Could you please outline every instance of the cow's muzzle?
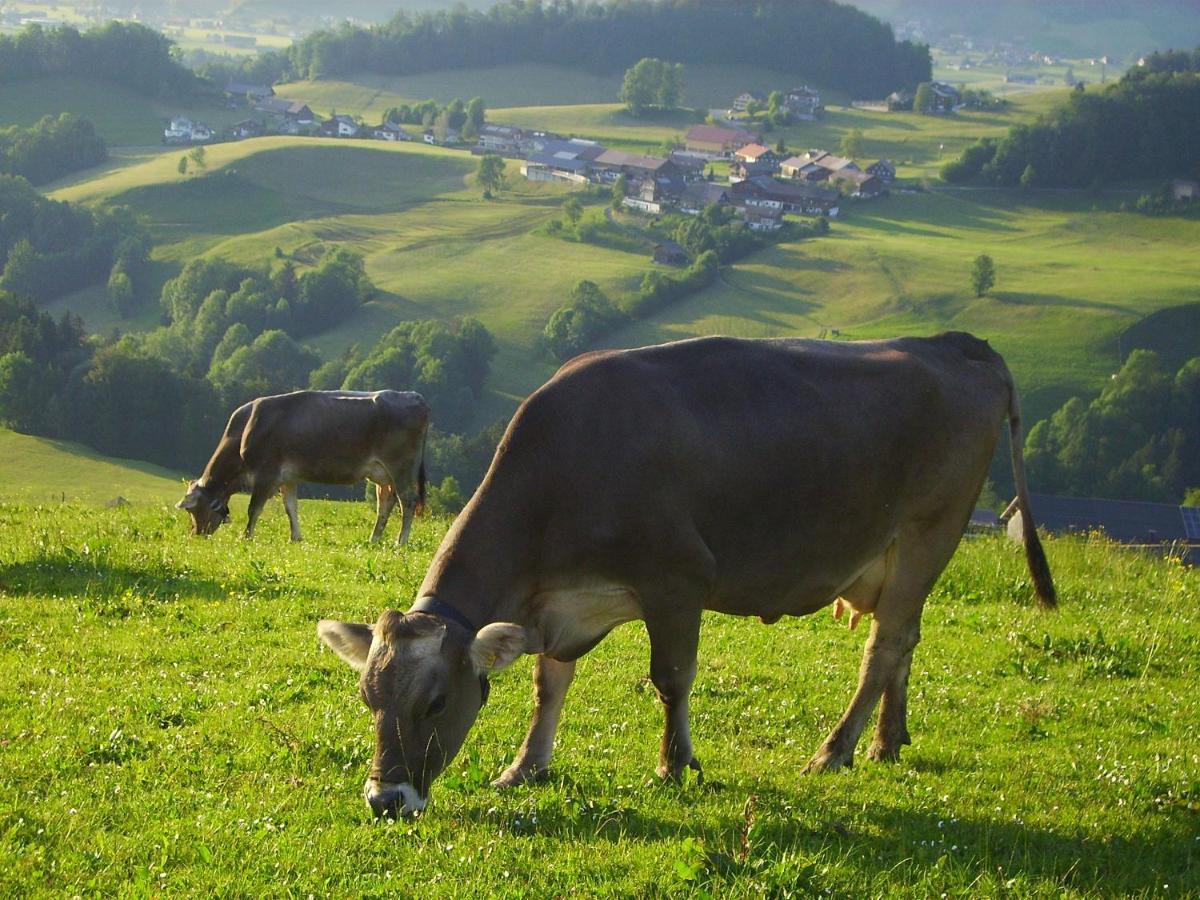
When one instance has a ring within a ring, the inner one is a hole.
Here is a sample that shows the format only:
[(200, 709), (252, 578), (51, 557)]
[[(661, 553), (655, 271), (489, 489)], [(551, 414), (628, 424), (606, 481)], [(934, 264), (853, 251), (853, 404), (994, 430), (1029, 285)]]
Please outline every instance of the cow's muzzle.
[(391, 783), (368, 779), (364, 786), (364, 798), (376, 817), (393, 819), (414, 817), (426, 807), (427, 799), (420, 796), (417, 790), (409, 783)]

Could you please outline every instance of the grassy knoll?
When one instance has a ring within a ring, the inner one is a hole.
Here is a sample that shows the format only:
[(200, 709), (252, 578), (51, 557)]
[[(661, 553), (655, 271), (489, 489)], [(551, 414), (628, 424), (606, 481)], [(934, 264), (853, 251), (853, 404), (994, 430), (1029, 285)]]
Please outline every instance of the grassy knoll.
[(247, 109), (231, 110), (212, 102), (190, 105), (161, 102), (112, 83), (65, 76), (53, 76), (5, 84), (0, 109), (0, 126), (32, 124), (43, 116), (69, 112), (93, 122), (99, 134), (111, 145), (161, 145), (164, 127), (172, 116), (183, 115), (203, 121), (217, 129), (246, 118)]
[(78, 500), (94, 504), (106, 502), (118, 496), (134, 501), (160, 501), (180, 491), (180, 475), (153, 464), (109, 458), (79, 444), (24, 435), (0, 428), (0, 501), (57, 502)]
[[(1200, 241), (1200, 222), (1175, 219), (1156, 219), (1110, 211), (1115, 202), (1071, 194), (992, 191), (957, 191), (900, 195), (872, 204), (852, 205), (827, 238), (768, 249), (733, 267), (711, 289), (610, 337), (612, 346), (630, 346), (704, 333), (765, 336), (791, 333), (816, 336), (824, 329), (839, 329), (843, 337), (862, 338), (953, 329), (969, 330), (991, 340), (1013, 367), (1034, 417), (1045, 416), (1071, 394), (1094, 393), (1119, 365), (1117, 336), (1138, 319), (1158, 309), (1194, 301), (1200, 261), (1186, 249)], [(972, 259), (982, 252), (994, 257), (998, 285), (988, 297), (976, 300), (968, 287)]]
[(584, 659), (567, 705), (552, 778), (542, 786), (498, 794), (486, 785), (511, 759), (529, 717), (529, 659), (494, 680), (491, 702), (416, 823), (375, 824), (360, 797), (373, 743), (351, 670), (318, 645), (313, 622), (323, 615), (372, 620), (383, 607), (408, 605), (447, 522), (419, 519), (411, 550), (366, 544), (367, 505), (302, 503), (307, 543), (288, 545), (282, 511), (273, 503), (253, 544), (226, 529), (206, 542), (191, 539), (168, 498), (122, 509), (0, 505), (0, 891), (8, 896), (119, 895), (404, 895), (418, 885), (423, 896), (673, 895), (750, 896), (1194, 896), (1200, 889), (1195, 822), (1200, 776), (1200, 703), (1197, 699), (1200, 575), (1172, 563), (1145, 559), (1101, 542), (1050, 540), (1048, 550), (1063, 608), (1052, 616), (1034, 610), (1020, 551), (1000, 538), (963, 546), (931, 597), (913, 670), (910, 709), (913, 743), (897, 766), (861, 762), (847, 774), (804, 778), (799, 771), (851, 695), (864, 637), (821, 614), (765, 627), (753, 620), (711, 616), (705, 622), (692, 707), (693, 735), (708, 781), (663, 788), (653, 778), (662, 714), (648, 681), (645, 630), (636, 623), (619, 629)]
[[(615, 103), (622, 80), (622, 73), (599, 76), (572, 68), (537, 64), (515, 64), (477, 69), (456, 69), (406, 76), (358, 75), (352, 80), (299, 81), (275, 87), (279, 96), (305, 101), (317, 112), (360, 115), (370, 122), (377, 122), (387, 108), (430, 98), (445, 102), (455, 98), (483, 97), (490, 108)], [(789, 89), (804, 79), (757, 66), (689, 65), (685, 68), (683, 104), (701, 109), (729, 107), (734, 97), (745, 90)], [(830, 96), (840, 102), (848, 99), (834, 91)], [(541, 122), (532, 121), (524, 124), (540, 127)]]

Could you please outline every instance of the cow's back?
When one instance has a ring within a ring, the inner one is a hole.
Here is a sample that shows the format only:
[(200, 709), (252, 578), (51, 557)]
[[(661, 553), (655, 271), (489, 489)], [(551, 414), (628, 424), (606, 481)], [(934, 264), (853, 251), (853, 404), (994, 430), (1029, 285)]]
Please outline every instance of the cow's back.
[[(711, 555), (716, 608), (761, 614), (764, 603), (823, 592), (830, 573), (852, 571), (883, 551), (903, 520), (942, 515), (947, 505), (972, 503), (1008, 409), (1009, 376), (999, 356), (971, 336), (951, 334), (934, 338), (855, 343), (707, 338), (629, 351), (595, 354), (567, 365), (522, 406), (505, 436), (488, 479), (526, 482), (543, 538), (536, 552), (544, 569), (591, 567), (614, 579), (639, 559), (651, 566), (698, 539)], [(807, 571), (814, 584), (797, 583)]]

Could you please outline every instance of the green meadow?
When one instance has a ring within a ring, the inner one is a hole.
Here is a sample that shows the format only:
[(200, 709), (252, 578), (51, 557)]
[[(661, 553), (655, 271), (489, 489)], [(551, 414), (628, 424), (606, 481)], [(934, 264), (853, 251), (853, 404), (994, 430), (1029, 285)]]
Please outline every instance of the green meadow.
[[(665, 787), (653, 775), (661, 723), (641, 624), (622, 626), (582, 661), (567, 706), (548, 783), (501, 793), (488, 786), (520, 744), (531, 712), (528, 657), (494, 679), (491, 699), (461, 752), (434, 787), (430, 808), (417, 821), (376, 823), (360, 797), (374, 739), (350, 669), (319, 645), (313, 627), (320, 616), (372, 621), (383, 608), (408, 606), (448, 522), (420, 518), (409, 550), (365, 542), (372, 515), (366, 503), (301, 502), (307, 543), (289, 545), (282, 510), (272, 501), (253, 543), (226, 528), (209, 540), (192, 539), (167, 483), (159, 494), (116, 509), (40, 500), (0, 503), (0, 886), (5, 896), (553, 896), (569, 894), (628, 896), (1042, 897), (1195, 896), (1200, 888), (1196, 817), (1200, 794), (1200, 660), (1200, 575), (1169, 560), (1149, 559), (1097, 539), (1051, 539), (1046, 547), (1062, 600), (1056, 615), (1036, 610), (1020, 549), (1000, 537), (967, 540), (930, 596), (910, 683), (911, 744), (897, 765), (860, 762), (835, 776), (803, 776), (800, 769), (851, 698), (864, 637), (823, 613), (774, 625), (714, 615), (705, 619), (692, 706), (693, 735), (706, 779)], [(127, 493), (126, 480), (114, 473), (108, 491)]]

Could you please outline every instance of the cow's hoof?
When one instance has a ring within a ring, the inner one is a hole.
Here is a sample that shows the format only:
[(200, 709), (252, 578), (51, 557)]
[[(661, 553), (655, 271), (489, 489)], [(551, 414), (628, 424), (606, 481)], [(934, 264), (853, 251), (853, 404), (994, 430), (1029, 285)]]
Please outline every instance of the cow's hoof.
[(822, 749), (809, 761), (802, 774), (824, 773), (852, 767), (852, 755), (838, 753), (833, 751)]
[(497, 778), (492, 782), (492, 786), (498, 789), (504, 789), (543, 782), (549, 777), (548, 767), (540, 766), (519, 766), (515, 764), (507, 769)]
[(703, 780), (702, 767), (698, 759), (693, 756), (685, 765), (673, 766), (661, 763), (656, 770), (657, 776), (665, 782), (678, 783), (683, 781), (685, 770), (690, 769), (695, 772), (695, 781), (700, 784)]
[(868, 759), (879, 762), (898, 762), (900, 758), (900, 744), (892, 745), (876, 742), (871, 745), (867, 752)]

